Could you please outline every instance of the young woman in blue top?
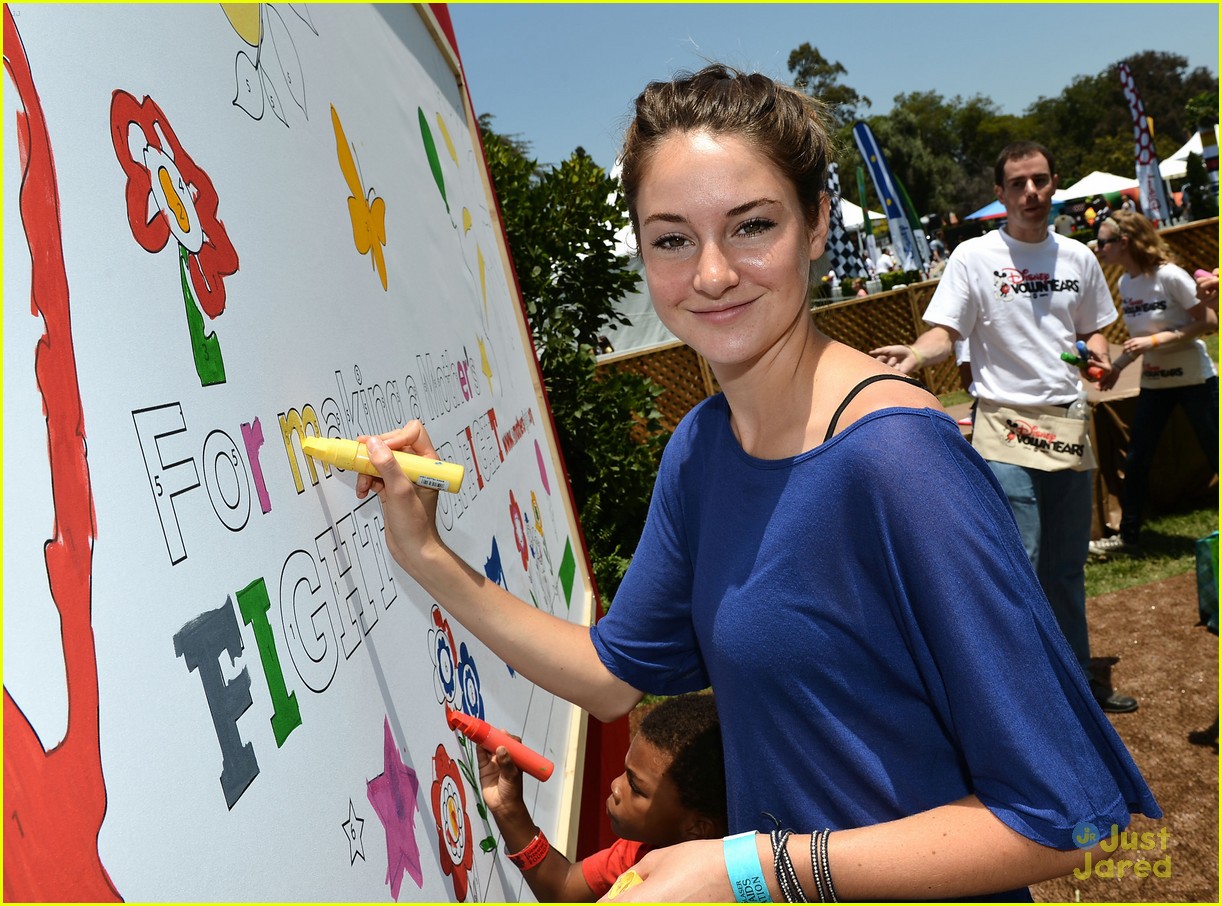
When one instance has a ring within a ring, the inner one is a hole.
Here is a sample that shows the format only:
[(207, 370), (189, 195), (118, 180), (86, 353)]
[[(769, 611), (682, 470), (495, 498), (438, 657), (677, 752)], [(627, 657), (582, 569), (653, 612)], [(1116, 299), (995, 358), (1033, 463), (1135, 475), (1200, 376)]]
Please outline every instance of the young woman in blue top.
[(874, 359), (822, 335), (808, 311), (809, 266), (822, 254), (828, 227), (826, 177), (833, 150), (818, 103), (769, 79), (711, 66), (694, 75), (649, 85), (637, 100), (623, 155), (623, 183), (653, 302), (663, 324), (708, 360), (723, 390), (689, 412), (667, 446), (639, 549), (607, 616), (592, 629), (569, 624), (512, 597), (449, 551), (435, 523), (436, 494), (415, 488), (392, 463), (390, 447), (432, 456), (435, 449), (418, 421), (368, 445), (385, 478), (358, 477), (358, 495), (377, 491), (385, 509), (387, 543), (396, 560), (467, 629), (523, 675), (608, 721), (627, 712), (646, 693), (675, 694), (712, 685), (718, 700), (726, 760), (730, 842), (700, 840), (651, 852), (635, 867), (645, 880), (618, 897), (646, 901), (825, 898), (852, 900), (1030, 898), (1025, 886), (1084, 865), (1074, 829), (1126, 827), (1130, 813), (1161, 814), (1128, 753), (1095, 703), (1034, 576), (1007, 502), (988, 469), (931, 395)]

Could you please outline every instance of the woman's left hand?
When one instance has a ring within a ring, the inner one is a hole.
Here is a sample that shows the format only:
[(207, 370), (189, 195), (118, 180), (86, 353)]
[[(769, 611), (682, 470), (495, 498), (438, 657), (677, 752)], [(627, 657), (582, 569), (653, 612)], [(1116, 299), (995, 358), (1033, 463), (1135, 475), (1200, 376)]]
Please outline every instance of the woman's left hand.
[(1124, 343), (1123, 350), (1131, 357), (1137, 357), (1154, 348), (1154, 344), (1150, 337), (1131, 337)]
[(735, 902), (724, 861), (722, 839), (718, 838), (690, 841), (649, 852), (634, 866), (634, 870), (644, 878), (642, 882), (624, 890), (616, 897), (614, 902)]

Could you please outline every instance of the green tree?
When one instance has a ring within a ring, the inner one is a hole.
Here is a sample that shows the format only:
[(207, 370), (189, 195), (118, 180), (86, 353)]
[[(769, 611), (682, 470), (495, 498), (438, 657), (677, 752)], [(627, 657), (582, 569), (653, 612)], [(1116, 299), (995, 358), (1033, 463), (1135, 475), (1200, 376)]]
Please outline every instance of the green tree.
[(1167, 149), (1163, 156), (1176, 151), (1197, 129), (1197, 123), (1188, 113), (1188, 103), (1203, 94), (1215, 118), (1217, 114), (1219, 87), (1218, 78), (1204, 66), (1189, 70), (1186, 58), (1176, 54), (1146, 50), (1123, 59), (1132, 72), (1141, 95), (1146, 113), (1153, 119), (1156, 144), (1160, 138), (1166, 140), (1159, 146)]
[(634, 289), (639, 279), (626, 258), (615, 253), (615, 233), (628, 222), (618, 203), (618, 185), (579, 148), (558, 167), (543, 169), (529, 155), (528, 143), (494, 133), (488, 114), (480, 117), (481, 134), (556, 428), (599, 590), (605, 602), (612, 599), (640, 536), (665, 435), (661, 432), (656, 400), (662, 388), (642, 376), (610, 369), (595, 375), (595, 352), (600, 334), (612, 323), (628, 323), (615, 309), (613, 303)]
[(947, 127), (951, 120), (949, 109), (940, 95), (933, 92), (917, 92), (898, 96), (890, 115), (869, 118), (869, 124), (893, 174), (904, 186), (919, 214), (949, 209), (949, 193), (958, 177), (958, 143)]
[(854, 89), (841, 83), (841, 77), (848, 73), (840, 62), (829, 62), (818, 49), (808, 43), (804, 43), (790, 53), (787, 63), (788, 70), (793, 74), (793, 86), (798, 89), (820, 100), (829, 107), (829, 113), (841, 134), (859, 118), (858, 108), (871, 106), (870, 98), (861, 95)]
[(1161, 159), (1173, 153), (1196, 129), (1185, 112), (1188, 101), (1203, 93), (1212, 98), (1213, 108), (1217, 107), (1218, 79), (1202, 66), (1187, 72), (1187, 59), (1181, 55), (1158, 51), (1146, 51), (1126, 57), (1093, 76), (1078, 76), (1055, 98), (1042, 97), (1028, 107), (1024, 116), (1030, 137), (1047, 145), (1057, 157), (1062, 186), (1067, 185), (1095, 170), (1124, 174), (1133, 170), (1132, 118), (1118, 72), (1120, 62), (1128, 65), (1141, 96), (1145, 113), (1153, 120), (1156, 152)]
[[(1218, 215), (1218, 194), (1205, 166), (1202, 156), (1190, 152), (1186, 162), (1186, 178), (1183, 187), (1193, 219), (1201, 219)], [(1195, 131), (1211, 129), (1218, 120), (1218, 100), (1217, 93), (1204, 92), (1188, 100), (1185, 106), (1185, 117), (1187, 122), (1195, 125)]]
[(1210, 178), (1201, 156), (1190, 152), (1186, 162), (1186, 180), (1183, 187), (1192, 220), (1204, 219), (1218, 215), (1218, 193)]
[(994, 198), (994, 163), (1000, 150), (1010, 143), (1026, 137), (1026, 129), (1021, 118), (1014, 115), (1000, 113), (992, 100), (982, 96), (977, 96), (952, 106), (952, 128), (961, 143), (958, 178), (952, 189), (949, 207), (945, 209), (963, 217)]
[(1185, 106), (1185, 118), (1192, 131), (1199, 131), (1217, 123), (1218, 119), (1218, 98), (1216, 93), (1203, 92), (1189, 99)]
[(1114, 66), (1096, 75), (1076, 77), (1056, 98), (1041, 97), (1027, 108), (1024, 118), (1028, 131), (1026, 137), (1046, 145), (1055, 156), (1061, 186), (1068, 185), (1095, 170), (1127, 172), (1133, 168), (1132, 119), (1119, 77)]
[[(1021, 134), (1017, 118), (999, 113), (993, 101), (980, 95), (965, 99), (959, 96), (947, 100), (935, 92), (912, 92), (896, 96), (890, 114), (871, 117), (868, 121), (885, 154), (888, 165), (906, 188), (919, 214), (966, 214), (985, 203), (993, 194), (992, 164), (998, 150)], [(861, 164), (855, 145), (842, 152), (842, 166), (851, 167)]]

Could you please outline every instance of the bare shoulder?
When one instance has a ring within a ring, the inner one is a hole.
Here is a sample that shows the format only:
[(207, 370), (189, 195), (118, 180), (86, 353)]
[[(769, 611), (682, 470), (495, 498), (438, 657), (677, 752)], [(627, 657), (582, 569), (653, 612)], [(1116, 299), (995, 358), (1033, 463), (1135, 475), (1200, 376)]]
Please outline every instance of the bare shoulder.
[(890, 408), (904, 408), (944, 410), (937, 397), (924, 388), (901, 378), (905, 377), (896, 370), (883, 365), (871, 357), (846, 346), (838, 346), (835, 351), (836, 389), (834, 394), (837, 406), (856, 389), (856, 393), (848, 402), (837, 423), (837, 433), (858, 420), (873, 412)]
[[(929, 408), (939, 411), (945, 411), (937, 397), (924, 387), (912, 383), (908, 380), (877, 380), (861, 391), (860, 396), (870, 395), (869, 399), (875, 402), (871, 409), (898, 407)], [(897, 370), (881, 366), (876, 373), (887, 377), (900, 376)], [(919, 375), (905, 377), (919, 379)]]

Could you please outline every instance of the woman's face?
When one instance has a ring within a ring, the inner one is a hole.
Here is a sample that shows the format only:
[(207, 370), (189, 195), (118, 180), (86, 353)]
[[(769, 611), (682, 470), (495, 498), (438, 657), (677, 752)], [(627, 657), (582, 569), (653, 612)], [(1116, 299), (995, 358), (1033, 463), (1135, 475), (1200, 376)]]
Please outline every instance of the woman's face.
[(827, 229), (826, 206), (819, 217), (820, 229), (810, 231), (794, 185), (764, 155), (738, 136), (677, 132), (664, 139), (645, 166), (637, 197), (640, 247), (654, 308), (667, 328), (711, 362), (733, 364), (751, 361), (771, 347), (800, 318), (808, 317), (809, 262), (822, 253)]
[(1121, 265), (1123, 258), (1123, 241), (1121, 235), (1107, 222), (1101, 225), (1096, 238), (1096, 250), (1098, 259), (1102, 265)]

